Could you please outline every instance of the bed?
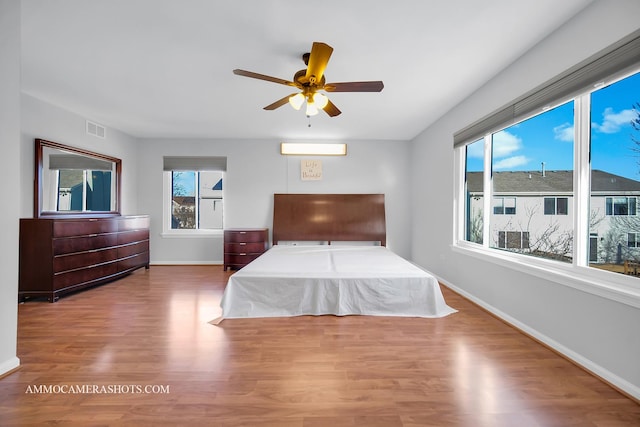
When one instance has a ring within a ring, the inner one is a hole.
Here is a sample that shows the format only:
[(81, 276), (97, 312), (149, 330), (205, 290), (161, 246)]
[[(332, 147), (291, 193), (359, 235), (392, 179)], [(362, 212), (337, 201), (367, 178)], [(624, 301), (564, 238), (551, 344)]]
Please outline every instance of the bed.
[(217, 324), (224, 319), (282, 317), (308, 315), (361, 315), (419, 317), (430, 318), (446, 316), (456, 311), (446, 304), (438, 282), (434, 276), (397, 255), (386, 247), (384, 194), (274, 194), (273, 246), (255, 260), (230, 276), (221, 301), (222, 315), (210, 323)]

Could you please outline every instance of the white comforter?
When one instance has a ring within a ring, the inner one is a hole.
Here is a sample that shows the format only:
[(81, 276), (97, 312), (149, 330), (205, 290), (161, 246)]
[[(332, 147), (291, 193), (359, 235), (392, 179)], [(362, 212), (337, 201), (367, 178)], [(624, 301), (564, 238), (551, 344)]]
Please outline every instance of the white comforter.
[(446, 305), (436, 278), (382, 246), (293, 246), (275, 246), (229, 278), (221, 303), (223, 314), (217, 321), (230, 318), (282, 317), (304, 315), (365, 315), (421, 317), (442, 317), (457, 311)]

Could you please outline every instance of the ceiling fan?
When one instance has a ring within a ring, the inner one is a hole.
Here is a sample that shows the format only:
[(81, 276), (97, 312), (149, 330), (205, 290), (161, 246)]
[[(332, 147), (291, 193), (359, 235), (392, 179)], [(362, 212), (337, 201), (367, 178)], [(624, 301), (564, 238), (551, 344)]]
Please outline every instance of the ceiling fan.
[(297, 88), (301, 91), (286, 96), (263, 108), (267, 110), (274, 110), (288, 103), (298, 111), (306, 101), (307, 102), (306, 115), (311, 116), (316, 115), (319, 109), (324, 110), (329, 116), (334, 117), (342, 113), (324, 94), (318, 91), (335, 92), (381, 92), (384, 86), (382, 81), (367, 81), (353, 82), (325, 83), (325, 77), (324, 72), (333, 50), (331, 46), (321, 42), (314, 42), (310, 53), (303, 54), (302, 58), (307, 68), (296, 72), (292, 81), (282, 79), (239, 69), (233, 70), (233, 74), (268, 81)]

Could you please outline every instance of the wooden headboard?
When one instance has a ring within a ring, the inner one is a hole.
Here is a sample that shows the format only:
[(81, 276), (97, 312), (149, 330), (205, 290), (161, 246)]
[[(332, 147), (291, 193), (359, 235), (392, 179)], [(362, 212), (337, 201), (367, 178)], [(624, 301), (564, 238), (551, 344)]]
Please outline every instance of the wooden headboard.
[(380, 242), (382, 246), (386, 246), (386, 231), (384, 194), (274, 194), (273, 237), (273, 244), (283, 241), (360, 241)]

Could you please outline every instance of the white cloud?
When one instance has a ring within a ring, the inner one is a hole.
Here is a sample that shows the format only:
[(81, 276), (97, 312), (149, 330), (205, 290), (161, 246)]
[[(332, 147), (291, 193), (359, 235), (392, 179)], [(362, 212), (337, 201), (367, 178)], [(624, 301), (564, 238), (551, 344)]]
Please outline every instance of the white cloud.
[(553, 132), (554, 130), (555, 139), (562, 141), (570, 142), (574, 142), (574, 126), (569, 123), (564, 123), (564, 124), (554, 127)]
[(529, 160), (526, 156), (521, 155), (505, 158), (493, 164), (493, 170), (510, 169), (515, 168), (515, 167), (527, 164)]
[(618, 132), (622, 126), (631, 124), (629, 123), (636, 118), (636, 112), (632, 109), (623, 110), (617, 113), (610, 107), (607, 107), (603, 113), (603, 120), (601, 124), (593, 122), (591, 127), (596, 131), (609, 134)]
[(522, 149), (522, 142), (521, 138), (506, 131), (502, 131), (493, 135), (493, 158), (500, 158), (508, 156), (517, 151)]

